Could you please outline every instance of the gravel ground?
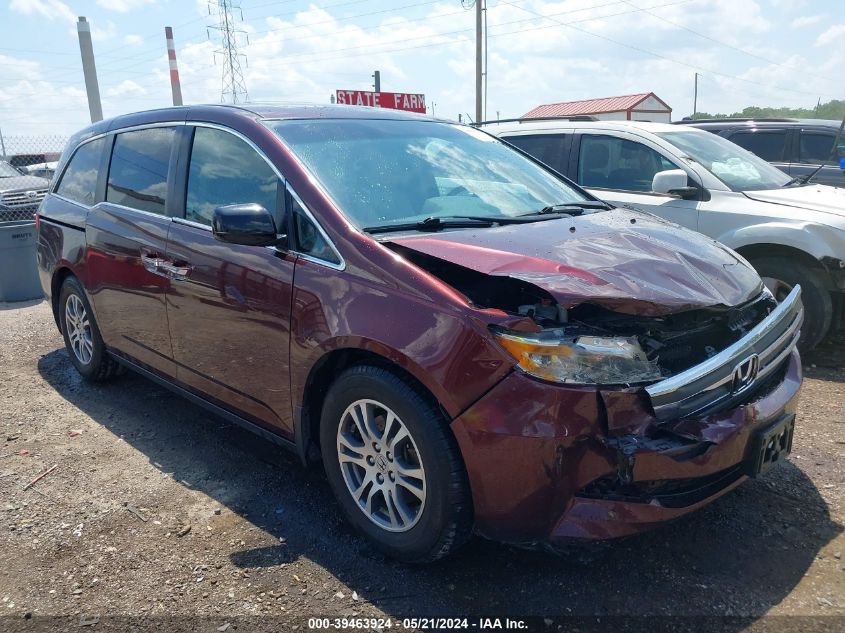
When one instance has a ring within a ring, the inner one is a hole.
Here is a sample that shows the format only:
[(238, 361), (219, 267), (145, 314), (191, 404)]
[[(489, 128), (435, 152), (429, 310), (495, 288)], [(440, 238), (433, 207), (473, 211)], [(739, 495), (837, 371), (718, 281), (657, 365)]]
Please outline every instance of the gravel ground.
[[(82, 382), (69, 362), (46, 303), (0, 306), (0, 616), (0, 628), (11, 629), (46, 616), (65, 615), (75, 631), (101, 617), (100, 630), (111, 616), (134, 616), (133, 622), (183, 616), (199, 630), (246, 630), (249, 616), (274, 616), (279, 628), (307, 627), (306, 616), (366, 616), (399, 618), (429, 615), (656, 616), (742, 616), (731, 624), (736, 631), (768, 621), (780, 629), (799, 618), (761, 618), (765, 616), (814, 616), (801, 622), (845, 625), (845, 502), (845, 372), (841, 356), (845, 342), (830, 342), (809, 359), (791, 460), (699, 512), (650, 533), (562, 556), (521, 550), (475, 538), (451, 559), (423, 568), (398, 565), (375, 554), (343, 522), (320, 470), (304, 470), (295, 457), (254, 437), (140, 377), (129, 375), (104, 386)], [(26, 484), (54, 465), (55, 469), (25, 491)]]

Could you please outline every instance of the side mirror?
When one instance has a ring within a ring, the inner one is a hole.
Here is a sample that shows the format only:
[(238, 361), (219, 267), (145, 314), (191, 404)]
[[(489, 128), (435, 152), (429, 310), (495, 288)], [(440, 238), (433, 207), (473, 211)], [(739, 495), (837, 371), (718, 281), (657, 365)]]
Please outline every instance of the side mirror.
[(688, 186), (688, 175), (682, 170), (678, 169), (661, 171), (654, 175), (652, 183), (652, 192), (678, 196), (683, 199), (690, 199), (698, 196), (698, 188)]
[(212, 223), (212, 230), (214, 238), (225, 243), (253, 246), (280, 246), (286, 243), (288, 237), (278, 235), (274, 219), (271, 213), (260, 204), (251, 203), (221, 206), (214, 209)]

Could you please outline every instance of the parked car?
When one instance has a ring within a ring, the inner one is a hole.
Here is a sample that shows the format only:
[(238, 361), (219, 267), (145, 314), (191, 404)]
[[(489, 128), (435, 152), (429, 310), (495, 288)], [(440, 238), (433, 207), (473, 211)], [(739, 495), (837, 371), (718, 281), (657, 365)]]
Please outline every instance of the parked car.
[(220, 415), (297, 451), (305, 462), (321, 460), (339, 504), (351, 523), (387, 554), (405, 561), (432, 561), (456, 549), (474, 530), (487, 537), (527, 545), (577, 538), (603, 539), (634, 533), (702, 506), (784, 459), (790, 449), (802, 371), (796, 346), (803, 317), (798, 286), (778, 305), (743, 258), (710, 239), (639, 211), (611, 208), (549, 169), (476, 128), (399, 112), (347, 106), (275, 107), (190, 106), (127, 115), (95, 124), (72, 138), (39, 216), (40, 279), (73, 364), (85, 379), (106, 380), (126, 366)]
[[(813, 182), (840, 187), (845, 186), (845, 173), (839, 164), (839, 152), (832, 152), (841, 121), (816, 119), (705, 119), (685, 120), (674, 123), (699, 128), (719, 135), (750, 151), (793, 177), (807, 176), (816, 171), (819, 166), (824, 165), (813, 177)], [(845, 137), (840, 142), (845, 147)]]
[(0, 161), (0, 222), (23, 220), (31, 220), (41, 201), (46, 194), (49, 181), (39, 177), (26, 175), (5, 161)]
[(780, 300), (800, 283), (806, 315), (801, 342), (802, 349), (813, 349), (831, 329), (845, 329), (845, 189), (797, 182), (756, 156), (724, 138), (691, 127), (632, 121), (591, 121), (547, 120), (494, 124), (484, 127), (591, 191), (600, 198), (618, 205), (631, 205), (712, 237), (737, 251), (754, 266), (772, 293)]
[(43, 178), (47, 180), (51, 180), (55, 172), (58, 162), (56, 161), (51, 162), (39, 163), (22, 168), (26, 174)]

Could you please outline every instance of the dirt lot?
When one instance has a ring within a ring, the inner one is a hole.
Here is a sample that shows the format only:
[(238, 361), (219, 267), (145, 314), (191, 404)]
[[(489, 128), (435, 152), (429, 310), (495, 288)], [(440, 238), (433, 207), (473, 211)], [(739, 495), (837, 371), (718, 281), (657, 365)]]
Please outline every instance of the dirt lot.
[[(579, 549), (564, 557), (520, 550), (476, 538), (453, 558), (423, 569), (402, 566), (376, 556), (343, 522), (321, 472), (303, 470), (295, 457), (255, 438), (141, 378), (130, 375), (108, 385), (86, 385), (73, 370), (45, 303), (22, 307), (0, 306), (0, 617), (0, 629), (12, 629), (50, 615), (65, 615), (73, 630), (101, 630), (111, 616), (143, 616), (133, 621), (156, 622), (156, 616), (187, 616), (196, 630), (247, 630), (246, 616), (275, 616), (279, 628), (307, 627), (305, 616), (387, 616), (398, 618), (431, 615), (543, 615), (554, 631), (560, 616), (628, 615), (743, 616), (730, 625), (736, 630), (768, 621), (781, 631), (797, 618), (761, 618), (765, 615), (814, 616), (801, 624), (845, 625), (845, 611), (845, 375), (842, 343), (829, 345), (806, 360), (806, 381), (791, 460), (698, 513), (653, 532), (590, 551)], [(24, 485), (55, 464), (55, 469), (26, 491)], [(104, 621), (82, 629), (97, 615)]]

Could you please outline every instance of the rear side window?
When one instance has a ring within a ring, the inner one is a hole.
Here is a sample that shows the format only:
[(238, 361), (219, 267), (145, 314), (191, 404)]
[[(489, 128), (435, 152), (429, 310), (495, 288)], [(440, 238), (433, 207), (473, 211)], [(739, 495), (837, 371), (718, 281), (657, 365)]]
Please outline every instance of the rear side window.
[(167, 179), (170, 157), (175, 135), (175, 128), (151, 128), (121, 133), (116, 136), (113, 148), (109, 173), (106, 200), (118, 204), (143, 211), (164, 215), (166, 201)]
[(835, 134), (819, 133), (802, 131), (800, 141), (799, 160), (804, 163), (827, 164), (838, 164), (835, 152), (831, 154), (836, 136)]
[(90, 206), (96, 203), (96, 192), (97, 182), (105, 139), (101, 138), (81, 145), (73, 155), (56, 189), (57, 194), (81, 204)]
[(737, 144), (766, 161), (771, 162), (781, 161), (784, 160), (787, 135), (785, 131), (755, 131), (753, 132), (739, 132), (732, 135), (729, 140)]
[(564, 145), (568, 146), (566, 135), (557, 135), (546, 134), (542, 135), (521, 135), (503, 138), (505, 140), (561, 173), (565, 172)]
[(279, 192), (283, 190), (280, 185), (280, 180), (268, 163), (247, 143), (233, 134), (218, 129), (199, 127), (195, 128), (188, 178), (186, 204), (186, 219), (210, 226), (215, 207), (234, 204), (258, 203), (273, 214), (278, 227), (282, 227), (279, 215)]

